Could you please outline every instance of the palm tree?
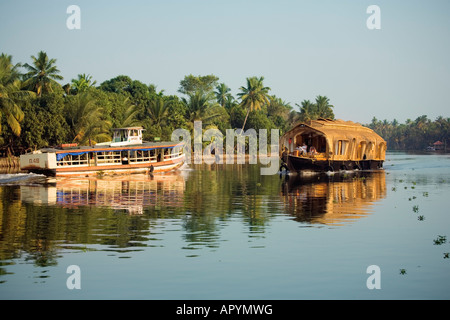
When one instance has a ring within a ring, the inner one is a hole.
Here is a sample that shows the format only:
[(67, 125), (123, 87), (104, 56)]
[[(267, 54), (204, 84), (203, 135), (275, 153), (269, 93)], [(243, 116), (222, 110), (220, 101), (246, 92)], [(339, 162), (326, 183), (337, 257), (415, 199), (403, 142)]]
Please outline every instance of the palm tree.
[(71, 91), (76, 94), (79, 93), (84, 92), (90, 88), (91, 87), (95, 86), (96, 82), (97, 81), (92, 81), (92, 76), (84, 74), (78, 74), (77, 79), (72, 79), (71, 82)]
[(205, 93), (201, 91), (196, 91), (198, 92), (188, 94), (188, 98), (182, 98), (182, 101), (186, 109), (186, 117), (193, 129), (194, 121), (202, 121), (206, 125), (211, 124), (214, 120), (225, 114), (224, 113), (225, 109), (220, 106), (215, 100), (213, 93)]
[(295, 104), (300, 108), (299, 119), (300, 121), (305, 122), (315, 119), (316, 119), (316, 106), (309, 100), (302, 100), (301, 105)]
[(279, 98), (274, 95), (270, 97), (270, 102), (268, 106), (267, 111), (268, 116), (279, 116), (283, 118), (285, 120), (287, 119), (289, 114), (292, 109), (292, 107), (289, 102), (284, 101), (280, 98)]
[(131, 98), (125, 97), (119, 101), (121, 108), (124, 112), (117, 127), (121, 128), (124, 127), (140, 126), (140, 120), (138, 120), (137, 116), (139, 112), (137, 105), (133, 104), (130, 99)]
[(317, 118), (334, 119), (334, 117), (335, 117), (332, 109), (334, 106), (330, 104), (330, 99), (325, 96), (320, 96), (320, 95), (316, 97)]
[(72, 129), (72, 133), (74, 137), (73, 141), (75, 141), (82, 145), (87, 144), (92, 145), (98, 142), (110, 141), (111, 137), (109, 131), (111, 127), (111, 123), (104, 118), (104, 109), (96, 104), (96, 100), (87, 93), (77, 95), (68, 97), (68, 109), (67, 113), (68, 117), (68, 122)]
[(3, 52), (0, 56), (0, 84), (7, 85), (5, 84), (10, 83), (20, 78), (20, 73), (18, 69), (22, 66), (19, 63), (14, 65), (13, 66), (12, 60), (12, 56), (4, 53)]
[(165, 99), (161, 96), (156, 96), (151, 100), (149, 101), (146, 108), (146, 112), (152, 124), (155, 128), (159, 134), (161, 134), (162, 128), (167, 118), (169, 112), (170, 102)]
[(0, 133), (1, 131), (1, 119), (4, 114), (6, 117), (6, 122), (13, 133), (17, 136), (19, 136), (21, 132), (21, 127), (20, 123), (24, 118), (24, 114), (19, 105), (22, 102), (27, 98), (32, 97), (33, 93), (29, 91), (22, 90), (22, 83), (18, 79), (20, 75), (18, 71), (19, 64), (13, 65), (12, 62), (12, 57), (3, 53), (0, 57)]
[(329, 103), (329, 99), (325, 96), (320, 96), (320, 95), (316, 97), (316, 101), (317, 102), (313, 103), (309, 100), (302, 101), (301, 105), (295, 104), (300, 107), (300, 121), (307, 121), (314, 120), (319, 118), (332, 119), (335, 117), (332, 109), (334, 106)]
[(269, 98), (268, 91), (271, 89), (268, 87), (264, 87), (263, 83), (264, 77), (256, 78), (258, 77), (247, 78), (247, 86), (240, 88), (241, 92), (237, 94), (241, 99), (241, 106), (247, 109), (247, 112), (242, 129), (243, 131), (250, 111), (260, 110), (263, 105), (269, 103)]
[[(21, 127), (20, 123), (24, 120), (24, 114), (19, 105), (19, 103), (24, 101), (27, 98), (31, 97), (35, 94), (29, 91), (21, 90), (21, 84), (20, 80), (16, 80), (6, 85), (0, 84), (0, 120), (3, 115), (7, 116), (6, 117), (6, 121), (8, 125), (11, 130), (16, 136), (20, 136), (21, 132)], [(1, 121), (0, 123), (0, 133), (1, 131)]]
[(32, 66), (27, 63), (23, 66), (29, 71), (24, 76), (24, 86), (28, 87), (30, 90), (34, 90), (40, 98), (42, 93), (53, 92), (53, 87), (61, 85), (54, 80), (61, 80), (64, 78), (59, 74), (60, 72), (55, 65), (57, 59), (49, 59), (46, 53), (42, 51), (40, 51), (37, 56), (38, 57), (32, 56), (31, 57), (33, 61)]
[(217, 91), (214, 92), (216, 96), (217, 102), (223, 107), (225, 107), (232, 96), (230, 92), (231, 90), (228, 86), (223, 83), (220, 83), (216, 88)]

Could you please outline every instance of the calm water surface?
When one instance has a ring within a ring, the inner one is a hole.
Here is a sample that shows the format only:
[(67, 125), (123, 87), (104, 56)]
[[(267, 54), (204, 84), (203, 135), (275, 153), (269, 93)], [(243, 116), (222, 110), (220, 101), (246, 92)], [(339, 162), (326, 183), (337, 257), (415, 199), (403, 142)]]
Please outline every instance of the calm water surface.
[[(0, 174), (0, 299), (295, 299), (450, 299), (450, 212), (448, 208), (450, 191), (450, 155), (388, 153), (384, 171), (310, 176), (285, 175), (261, 176), (258, 165), (202, 165), (186, 167), (176, 174), (88, 179), (49, 179), (41, 176), (25, 174)], [(77, 264), (81, 271), (81, 289), (68, 290), (66, 283), (68, 278), (67, 267)], [(369, 290), (366, 283), (368, 278), (367, 267), (377, 265), (380, 269), (380, 289)]]

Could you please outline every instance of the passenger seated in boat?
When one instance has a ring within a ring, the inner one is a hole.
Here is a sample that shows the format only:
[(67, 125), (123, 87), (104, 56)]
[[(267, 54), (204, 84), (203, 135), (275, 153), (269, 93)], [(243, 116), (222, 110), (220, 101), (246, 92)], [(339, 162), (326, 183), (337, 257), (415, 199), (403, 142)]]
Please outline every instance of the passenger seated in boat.
[(298, 145), (297, 146), (295, 149), (296, 153), (295, 151), (296, 156), (302, 155), (304, 154), (304, 150), (302, 146)]
[(318, 153), (317, 152), (314, 146), (312, 146), (311, 145), (310, 150), (309, 152), (310, 156), (314, 156)]
[(125, 155), (122, 159), (122, 164), (124, 165), (128, 164), (128, 160), (126, 156)]
[(301, 148), (302, 155), (306, 155), (307, 153), (307, 148), (308, 148), (306, 144), (303, 144)]

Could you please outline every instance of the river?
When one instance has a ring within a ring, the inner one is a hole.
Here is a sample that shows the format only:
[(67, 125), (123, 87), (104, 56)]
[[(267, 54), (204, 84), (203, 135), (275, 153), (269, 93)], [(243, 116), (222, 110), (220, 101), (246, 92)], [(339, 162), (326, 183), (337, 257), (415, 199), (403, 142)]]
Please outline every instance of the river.
[(147, 299), (151, 300), (242, 299), (286, 300), (319, 299), (450, 299), (450, 213), (448, 209), (450, 190), (450, 156), (445, 154), (411, 154), (400, 152), (388, 152), (384, 170), (375, 172), (343, 172), (330, 175), (261, 175), (259, 165), (190, 165), (175, 173), (146, 176), (142, 175), (90, 178), (47, 178), (39, 175), (14, 173), (0, 175), (0, 299)]

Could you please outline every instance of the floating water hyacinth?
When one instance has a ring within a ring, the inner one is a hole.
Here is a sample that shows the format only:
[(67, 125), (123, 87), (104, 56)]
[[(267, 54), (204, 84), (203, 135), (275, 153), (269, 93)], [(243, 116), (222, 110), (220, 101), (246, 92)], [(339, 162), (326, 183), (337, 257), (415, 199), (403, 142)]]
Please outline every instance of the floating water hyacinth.
[(446, 241), (446, 236), (444, 236), (438, 235), (438, 238), (434, 240), (433, 239), (434, 245), (441, 245), (445, 243)]

